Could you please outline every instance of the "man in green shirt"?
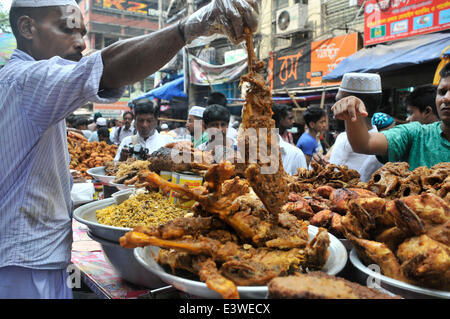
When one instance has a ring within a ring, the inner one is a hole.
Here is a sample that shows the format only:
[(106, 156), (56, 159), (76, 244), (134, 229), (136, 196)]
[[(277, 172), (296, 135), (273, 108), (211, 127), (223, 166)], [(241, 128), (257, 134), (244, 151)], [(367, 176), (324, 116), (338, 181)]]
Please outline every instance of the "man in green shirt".
[(368, 115), (363, 102), (359, 99), (353, 96), (349, 96), (337, 102), (332, 108), (334, 114), (337, 119), (345, 120), (348, 139), (354, 151), (358, 153), (377, 155), (380, 161), (385, 162), (405, 161), (409, 163), (411, 170), (417, 167), (424, 166), (430, 167), (441, 162), (450, 162), (450, 62), (440, 72), (441, 79), (438, 86), (435, 103), (441, 121), (430, 124), (422, 125), (416, 122), (400, 125), (385, 131), (376, 133), (369, 133), (363, 119)]

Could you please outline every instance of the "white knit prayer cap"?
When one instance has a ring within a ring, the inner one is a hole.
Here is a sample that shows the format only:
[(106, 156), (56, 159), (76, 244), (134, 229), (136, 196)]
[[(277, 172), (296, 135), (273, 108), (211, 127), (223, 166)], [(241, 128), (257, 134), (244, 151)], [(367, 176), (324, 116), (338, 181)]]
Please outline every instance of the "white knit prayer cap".
[(189, 111), (188, 115), (191, 115), (196, 117), (203, 118), (203, 113), (205, 109), (204, 107), (197, 106), (193, 106)]
[(371, 73), (347, 73), (343, 76), (339, 90), (352, 93), (382, 93), (381, 84), (381, 79), (379, 74)]
[(13, 0), (11, 7), (38, 7), (57, 6), (61, 6), (70, 5), (74, 6), (79, 7), (76, 1), (74, 0)]

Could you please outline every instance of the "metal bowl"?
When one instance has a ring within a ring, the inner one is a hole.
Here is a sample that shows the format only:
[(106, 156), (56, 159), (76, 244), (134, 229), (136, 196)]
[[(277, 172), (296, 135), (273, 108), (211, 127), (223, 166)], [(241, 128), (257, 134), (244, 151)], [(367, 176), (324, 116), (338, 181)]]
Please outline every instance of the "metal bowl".
[(93, 177), (98, 180), (102, 183), (108, 185), (115, 179), (115, 176), (110, 176), (106, 175), (105, 166), (99, 166), (101, 167), (96, 167), (88, 169), (86, 172), (87, 173)]
[[(155, 261), (153, 257), (158, 255), (159, 248), (152, 246), (134, 248), (134, 254), (138, 262), (142, 264), (146, 268), (158, 276), (165, 282), (184, 292), (198, 297), (209, 298), (221, 298), (221, 295), (207, 287), (205, 283), (199, 281), (188, 279), (174, 275), (168, 272)], [(347, 251), (340, 241), (330, 233), (330, 245), (328, 249), (330, 251), (330, 255), (325, 266), (321, 269), (331, 275), (335, 275), (342, 271), (346, 264), (347, 260)], [(268, 293), (268, 286), (237, 286), (240, 298), (266, 298)], [(311, 240), (318, 231), (317, 227), (310, 225), (308, 229)]]
[(108, 199), (100, 200), (83, 205), (74, 210), (74, 218), (79, 222), (86, 225), (89, 229), (92, 234), (98, 237), (117, 243), (119, 243), (119, 238), (123, 236), (127, 232), (133, 230), (130, 228), (118, 227), (101, 224), (97, 221), (96, 215), (96, 211), (105, 208), (114, 204), (116, 204), (115, 198), (110, 198)]
[(136, 260), (133, 253), (133, 249), (120, 247), (120, 244), (102, 239), (94, 235), (89, 230), (87, 233), (90, 238), (100, 244), (104, 253), (105, 258), (116, 271), (121, 278), (136, 285), (152, 289), (168, 286), (156, 275), (154, 273), (150, 272)]
[(350, 253), (350, 260), (353, 265), (358, 271), (358, 280), (362, 283), (372, 282), (376, 281), (377, 284), (388, 291), (408, 299), (441, 298), (450, 299), (450, 292), (440, 290), (425, 288), (403, 282), (383, 275), (370, 269), (362, 263), (357, 254), (356, 250), (352, 249)]

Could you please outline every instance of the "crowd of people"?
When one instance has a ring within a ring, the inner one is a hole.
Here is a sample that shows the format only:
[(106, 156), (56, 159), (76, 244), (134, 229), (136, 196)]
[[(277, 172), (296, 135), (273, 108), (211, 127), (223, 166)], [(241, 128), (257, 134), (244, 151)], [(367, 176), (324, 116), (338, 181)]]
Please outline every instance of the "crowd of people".
[[(413, 124), (398, 127), (393, 116), (385, 113), (377, 112), (381, 107), (382, 95), (382, 81), (380, 75), (368, 73), (347, 73), (343, 77), (335, 99), (336, 103), (333, 109), (337, 118), (344, 121), (349, 119), (342, 113), (341, 104), (351, 102), (360, 107), (364, 107), (364, 112), (360, 113), (360, 126), (355, 129), (353, 123), (346, 123), (347, 130), (339, 133), (330, 146), (324, 137), (329, 129), (329, 115), (324, 108), (312, 106), (303, 111), (302, 116), (304, 124), (303, 132), (296, 141), (291, 131), (295, 123), (292, 107), (286, 104), (273, 104), (272, 109), (275, 126), (278, 130), (278, 138), (284, 169), (291, 175), (296, 174), (298, 168), (310, 168), (312, 160), (324, 165), (329, 164), (344, 165), (359, 172), (362, 181), (367, 182), (375, 171), (387, 161), (408, 161), (413, 169), (419, 165), (426, 165), (449, 160), (448, 149), (443, 149), (435, 160), (416, 159), (420, 157), (429, 157), (413, 147), (413, 156), (407, 152), (413, 145), (405, 144), (404, 140), (411, 131), (404, 131), (405, 127), (414, 130), (414, 135), (408, 137), (411, 143), (424, 125), (433, 124), (434, 135), (440, 130), (444, 130), (440, 120), (447, 112), (440, 111), (438, 103), (443, 103), (436, 87), (430, 86), (417, 87), (405, 98), (405, 107), (408, 114), (406, 121)], [(169, 143), (181, 140), (188, 140), (192, 142), (193, 147), (203, 151), (218, 151), (217, 146), (223, 146), (224, 150), (237, 149), (238, 124), (239, 118), (232, 120), (225, 95), (219, 92), (213, 92), (206, 100), (206, 106), (192, 106), (189, 110), (185, 125), (171, 129), (167, 122), (158, 122), (159, 111), (156, 102), (145, 98), (133, 101), (133, 109), (124, 113), (121, 119), (107, 120), (97, 112), (91, 120), (95, 125), (91, 130), (87, 129), (88, 122), (85, 118), (67, 117), (67, 126), (79, 131), (91, 141), (105, 141), (109, 144), (120, 145), (115, 161), (123, 161), (132, 156), (137, 157), (148, 154)], [(354, 134), (355, 130), (366, 131), (370, 138), (374, 136), (383, 143), (391, 144), (391, 150), (367, 149), (360, 151), (353, 151), (361, 144)], [(442, 70), (444, 87), (448, 66)], [(139, 145), (145, 152), (133, 150), (135, 145)]]

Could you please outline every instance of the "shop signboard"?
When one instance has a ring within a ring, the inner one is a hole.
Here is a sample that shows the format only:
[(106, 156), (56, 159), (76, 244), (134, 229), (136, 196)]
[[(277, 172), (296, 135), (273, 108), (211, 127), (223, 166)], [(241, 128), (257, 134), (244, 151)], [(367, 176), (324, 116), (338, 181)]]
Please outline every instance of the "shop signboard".
[(100, 112), (104, 118), (120, 118), (123, 113), (130, 110), (128, 106), (128, 102), (126, 101), (116, 101), (118, 102), (103, 104), (105, 103), (94, 103), (93, 106), (93, 112)]
[(153, 15), (158, 16), (159, 12), (157, 8), (156, 2), (137, 0), (138, 1), (120, 0), (94, 0), (92, 6), (105, 9), (113, 9), (141, 14), (148, 15)]
[(445, 30), (450, 28), (450, 1), (446, 0), (367, 0), (364, 9), (365, 19), (364, 46), (400, 39), (417, 35)]
[(311, 43), (307, 43), (301, 46), (280, 51), (273, 54), (271, 63), (273, 72), (270, 85), (272, 89), (293, 88), (310, 87), (311, 53)]
[(357, 32), (348, 34), (323, 40), (317, 41), (311, 43), (311, 63), (310, 86), (315, 87), (315, 86), (332, 85), (338, 84), (340, 82), (326, 82), (322, 83), (322, 77), (332, 71), (342, 60), (358, 51), (359, 47), (359, 37)]

